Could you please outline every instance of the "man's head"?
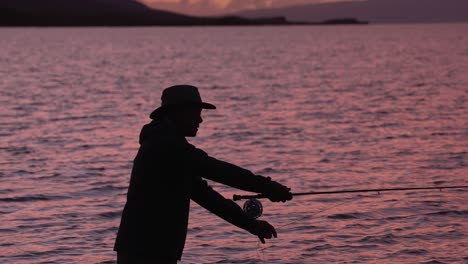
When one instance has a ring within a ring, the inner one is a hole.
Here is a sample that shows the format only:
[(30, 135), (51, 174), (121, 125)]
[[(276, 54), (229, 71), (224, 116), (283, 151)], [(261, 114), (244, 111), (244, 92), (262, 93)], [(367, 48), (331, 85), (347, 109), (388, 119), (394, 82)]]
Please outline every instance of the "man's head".
[(195, 137), (198, 131), (199, 126), (203, 121), (201, 116), (202, 108), (195, 106), (187, 106), (179, 108), (170, 110), (165, 114), (168, 119), (171, 120), (177, 131), (177, 132), (186, 137)]
[(196, 136), (199, 125), (202, 121), (201, 114), (202, 109), (217, 109), (214, 105), (202, 101), (197, 87), (189, 85), (176, 85), (164, 89), (161, 98), (161, 106), (152, 112), (150, 116), (151, 119), (157, 119), (164, 116), (170, 119), (174, 124), (179, 132), (185, 136), (190, 137)]

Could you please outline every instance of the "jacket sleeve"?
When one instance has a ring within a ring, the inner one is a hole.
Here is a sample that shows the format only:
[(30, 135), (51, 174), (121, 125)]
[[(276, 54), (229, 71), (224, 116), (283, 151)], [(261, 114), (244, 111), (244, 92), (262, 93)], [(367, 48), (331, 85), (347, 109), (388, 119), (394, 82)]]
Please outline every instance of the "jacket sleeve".
[(242, 229), (249, 231), (250, 227), (255, 220), (249, 218), (244, 212), (239, 205), (232, 201), (223, 197), (222, 195), (212, 189), (207, 183), (207, 182), (198, 177), (194, 177), (192, 184), (192, 188), (191, 199), (204, 208), (230, 223)]
[(267, 177), (256, 175), (248, 170), (227, 162), (213, 158), (203, 151), (191, 145), (185, 150), (186, 158), (186, 162), (195, 170), (196, 174), (204, 178), (208, 179), (239, 189), (247, 191), (260, 193), (264, 192), (271, 180)]

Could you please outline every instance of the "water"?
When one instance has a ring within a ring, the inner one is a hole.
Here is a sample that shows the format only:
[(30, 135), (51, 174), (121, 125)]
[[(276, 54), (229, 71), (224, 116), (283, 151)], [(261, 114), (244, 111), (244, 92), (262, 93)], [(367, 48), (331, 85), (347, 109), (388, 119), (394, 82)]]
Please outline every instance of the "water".
[[(116, 260), (112, 248), (123, 206), (133, 158), (137, 151), (139, 129), (149, 120), (147, 116), (158, 105), (161, 89), (174, 84), (188, 83), (200, 86), (203, 99), (218, 105), (218, 110), (204, 112), (204, 120), (198, 137), (190, 141), (212, 155), (269, 176), (292, 187), (297, 192), (340, 189), (405, 187), (468, 184), (468, 105), (468, 45), (467, 24), (435, 24), (342, 27), (100, 28), (0, 28), (0, 263), (112, 263)], [(297, 197), (287, 204), (264, 202), (264, 219), (275, 225), (280, 236), (262, 245), (245, 231), (233, 227), (194, 204), (191, 211), (190, 228), (183, 263), (468, 263), (468, 190), (450, 190)], [(213, 187), (228, 197), (242, 192), (214, 183)]]

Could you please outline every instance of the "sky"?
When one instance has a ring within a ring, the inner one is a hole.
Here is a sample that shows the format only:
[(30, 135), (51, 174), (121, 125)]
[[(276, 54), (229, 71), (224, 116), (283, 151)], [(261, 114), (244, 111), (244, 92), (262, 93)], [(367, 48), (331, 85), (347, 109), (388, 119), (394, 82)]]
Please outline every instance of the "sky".
[(172, 11), (180, 13), (195, 15), (220, 15), (232, 13), (243, 10), (281, 7), (293, 5), (327, 2), (359, 1), (357, 0), (138, 0), (154, 8)]

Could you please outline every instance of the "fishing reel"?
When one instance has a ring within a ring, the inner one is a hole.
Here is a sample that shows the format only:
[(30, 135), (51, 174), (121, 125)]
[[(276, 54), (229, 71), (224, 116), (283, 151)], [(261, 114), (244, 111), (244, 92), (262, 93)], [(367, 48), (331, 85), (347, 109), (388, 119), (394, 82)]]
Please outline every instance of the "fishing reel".
[(243, 210), (247, 215), (248, 217), (252, 219), (256, 219), (262, 216), (263, 211), (263, 207), (261, 202), (257, 199), (253, 198), (250, 198), (245, 202), (243, 206)]

